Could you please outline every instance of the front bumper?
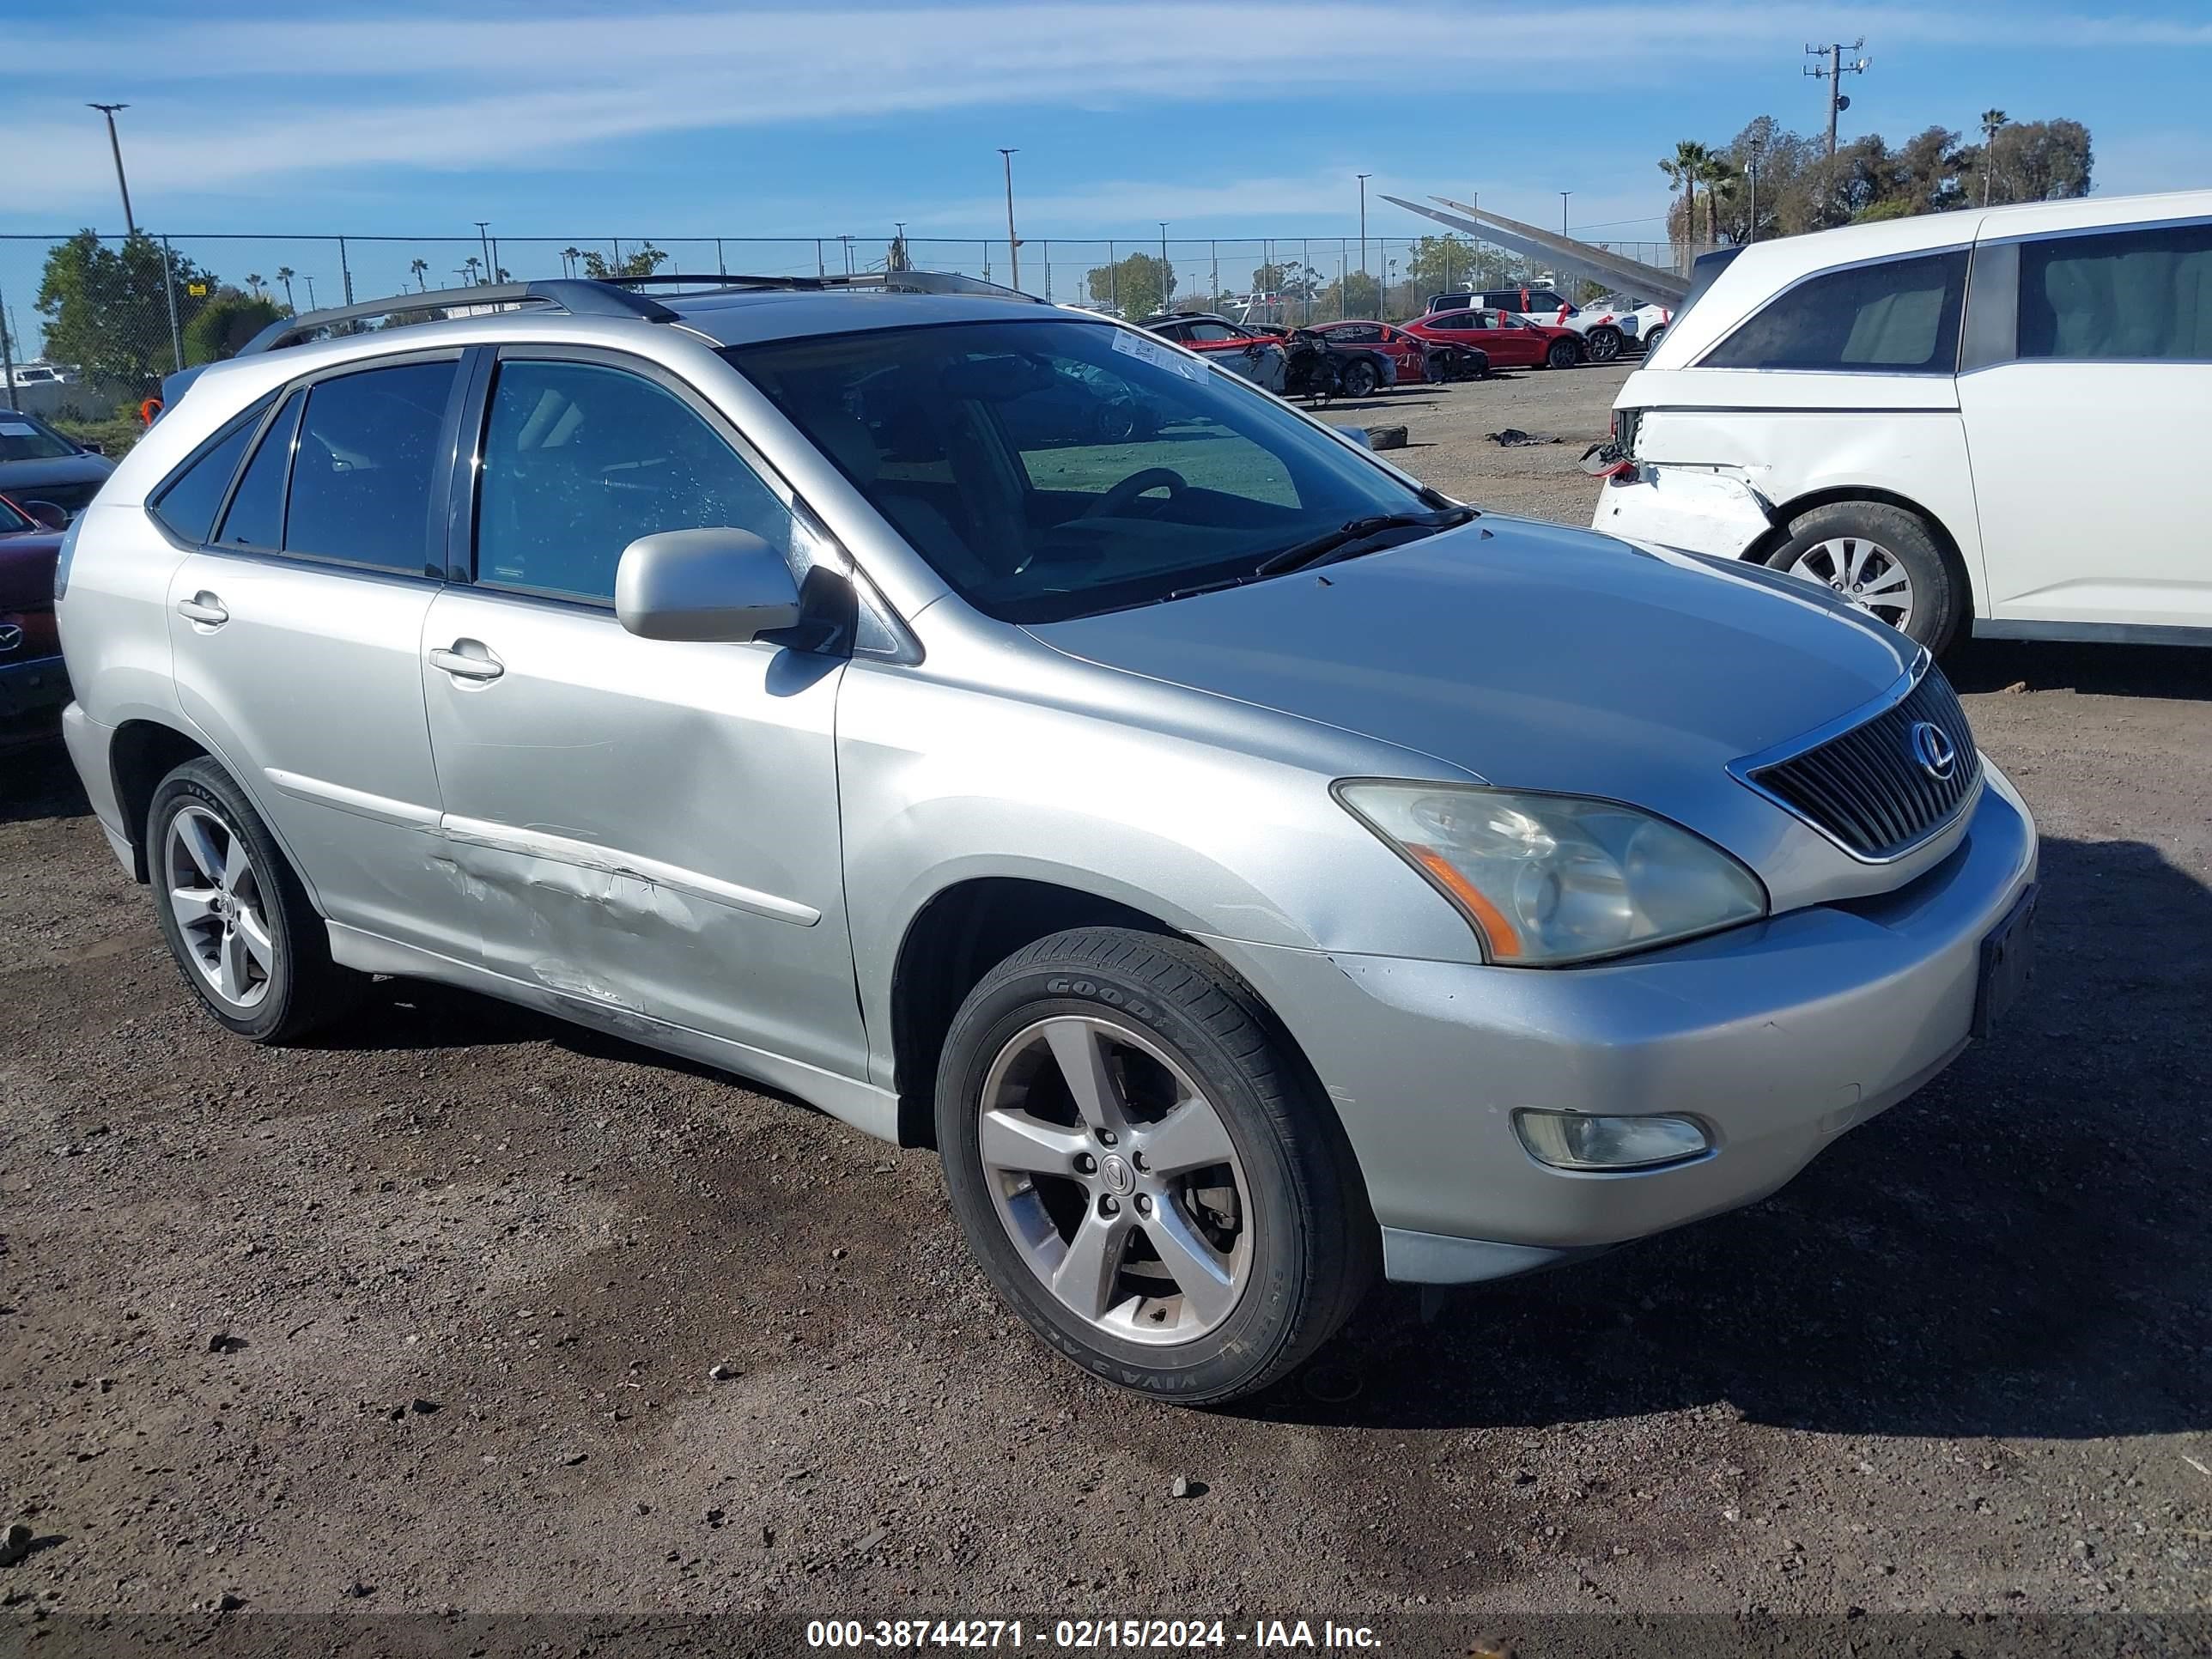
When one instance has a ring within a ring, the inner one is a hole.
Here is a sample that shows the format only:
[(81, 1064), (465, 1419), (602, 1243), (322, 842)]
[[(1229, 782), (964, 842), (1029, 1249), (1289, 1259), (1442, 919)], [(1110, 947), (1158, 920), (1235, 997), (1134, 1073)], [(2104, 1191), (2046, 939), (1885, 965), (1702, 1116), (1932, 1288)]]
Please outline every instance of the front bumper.
[[(1982, 941), (2035, 878), (2035, 826), (2017, 794), (1995, 767), (1958, 851), (1901, 890), (1869, 900), (1807, 908), (1697, 941), (1612, 963), (1552, 971), (1220, 945), (1257, 986), (1304, 1047), (1343, 1120), (1384, 1232), (1386, 1268), (1395, 1279), (1448, 1283), (1498, 1277), (1650, 1234), (1752, 1202), (1783, 1186), (1838, 1135), (1907, 1097), (1965, 1048), (1975, 1012)], [(1594, 1113), (1688, 1115), (1707, 1127), (1714, 1150), (1692, 1162), (1642, 1172), (1577, 1173), (1540, 1165), (1522, 1149), (1510, 1120), (1521, 1106)]]
[(1718, 471), (1645, 465), (1608, 482), (1600, 493), (1590, 527), (1610, 536), (1727, 558), (1739, 558), (1777, 528), (1771, 504), (1745, 480)]

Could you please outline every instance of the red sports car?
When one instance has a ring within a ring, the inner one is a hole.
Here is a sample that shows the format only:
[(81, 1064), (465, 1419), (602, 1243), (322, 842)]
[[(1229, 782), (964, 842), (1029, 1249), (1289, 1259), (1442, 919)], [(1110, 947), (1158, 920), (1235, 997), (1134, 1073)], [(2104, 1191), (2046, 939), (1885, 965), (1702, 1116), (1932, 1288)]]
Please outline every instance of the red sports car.
[(21, 505), (0, 495), (0, 750), (53, 737), (58, 732), (59, 711), (71, 696), (55, 625), (54, 590), (57, 559), (63, 536), (60, 509), (44, 501)]
[(1425, 381), (1482, 378), (1489, 368), (1487, 357), (1480, 348), (1455, 342), (1447, 345), (1425, 339), (1402, 327), (1376, 321), (1349, 320), (1319, 326), (1315, 331), (1335, 344), (1364, 346), (1392, 358), (1400, 386)]
[(1566, 369), (1584, 360), (1585, 349), (1581, 337), (1570, 329), (1531, 323), (1492, 308), (1427, 313), (1406, 325), (1407, 332), (1435, 343), (1470, 345), (1485, 351), (1492, 368), (1545, 367)]

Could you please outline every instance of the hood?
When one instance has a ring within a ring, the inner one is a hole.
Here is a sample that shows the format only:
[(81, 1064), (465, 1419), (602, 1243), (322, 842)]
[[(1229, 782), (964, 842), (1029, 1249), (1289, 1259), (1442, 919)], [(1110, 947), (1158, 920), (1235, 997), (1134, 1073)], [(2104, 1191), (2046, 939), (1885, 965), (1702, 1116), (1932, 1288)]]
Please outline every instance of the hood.
[(0, 611), (21, 611), (49, 607), (52, 605), (55, 570), (61, 538), (60, 533), (41, 530), (9, 534), (0, 533)]
[(1377, 554), (1215, 593), (1030, 629), (1044, 642), (1077, 657), (1310, 719), (1424, 753), (1500, 786), (1620, 798), (1689, 820), (1710, 819), (1698, 798), (1745, 793), (1724, 766), (1852, 711), (1892, 686), (1918, 654), (1905, 636), (1860, 622), (1820, 590), (1767, 573), (1723, 568), (1590, 533), (1486, 515), (1467, 526)]

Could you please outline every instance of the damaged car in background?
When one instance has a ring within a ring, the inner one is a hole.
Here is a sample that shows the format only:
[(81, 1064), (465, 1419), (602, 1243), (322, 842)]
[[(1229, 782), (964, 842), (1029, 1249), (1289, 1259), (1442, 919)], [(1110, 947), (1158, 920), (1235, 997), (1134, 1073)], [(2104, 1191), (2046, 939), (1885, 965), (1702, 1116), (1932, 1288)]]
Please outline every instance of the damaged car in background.
[(1320, 330), (1287, 325), (1253, 326), (1208, 313), (1164, 313), (1146, 319), (1139, 325), (1216, 362), (1277, 396), (1319, 401), (1339, 396), (1360, 399), (1399, 383), (1397, 358), (1376, 344), (1338, 341)]
[(1808, 582), (1936, 653), (1964, 636), (2212, 644), (2212, 467), (2175, 460), (2168, 439), (2201, 429), (2212, 404), (2212, 191), (2141, 197), (2102, 197), (1942, 214), (1797, 236), (1704, 256), (1674, 325), (1615, 398), (1613, 442), (1586, 464), (1607, 477), (1592, 525), (1610, 533), (1768, 566)]

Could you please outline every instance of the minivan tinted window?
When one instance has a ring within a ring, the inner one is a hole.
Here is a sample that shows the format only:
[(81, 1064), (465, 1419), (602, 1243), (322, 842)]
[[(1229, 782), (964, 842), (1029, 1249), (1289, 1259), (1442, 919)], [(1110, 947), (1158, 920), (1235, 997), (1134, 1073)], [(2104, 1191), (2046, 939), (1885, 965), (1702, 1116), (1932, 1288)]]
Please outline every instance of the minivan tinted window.
[(1814, 276), (1778, 295), (1700, 361), (1703, 367), (1778, 369), (1949, 374), (1956, 371), (1960, 321), (1967, 261), (1964, 249), (1848, 267)]
[(2191, 225), (2030, 241), (2020, 248), (2019, 356), (2036, 359), (2212, 361), (2212, 225)]
[(154, 514), (173, 534), (190, 543), (204, 543), (210, 538), (215, 518), (243, 454), (268, 406), (265, 398), (240, 416), (211, 445), (179, 472), (162, 489), (151, 506)]
[(436, 445), (458, 368), (457, 360), (380, 368), (318, 382), (309, 391), (299, 431), (284, 530), (284, 550), (416, 575), (437, 571), (428, 555)]

